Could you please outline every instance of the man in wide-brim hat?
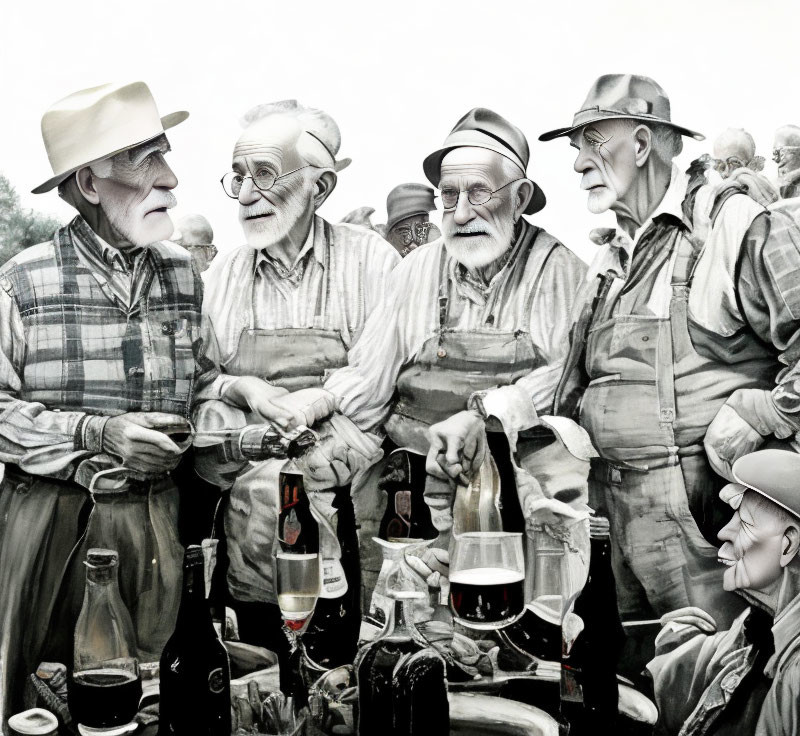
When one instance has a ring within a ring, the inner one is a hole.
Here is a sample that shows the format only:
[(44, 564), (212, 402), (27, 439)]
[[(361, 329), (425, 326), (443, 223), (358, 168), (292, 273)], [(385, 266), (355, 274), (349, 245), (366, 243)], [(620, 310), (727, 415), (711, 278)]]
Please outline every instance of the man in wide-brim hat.
[[(424, 159), (423, 167), (428, 180), (441, 191), (442, 237), (411, 252), (391, 273), (385, 301), (369, 318), (360, 341), (350, 353), (348, 366), (336, 371), (324, 385), (337, 399), (341, 411), (363, 430), (385, 430), (390, 442), (385, 449), (408, 448), (412, 476), (428, 477), (426, 496), (434, 517), (418, 527), (446, 542), (453, 520), (449, 515), (456, 483), (467, 484), (487, 458), (486, 421), (491, 429), (488, 444), (504, 478), (503, 523), (508, 530), (522, 531), (534, 504), (547, 505), (573, 519), (582, 514), (586, 481), (574, 488), (571, 470), (588, 466), (588, 458), (566, 459), (554, 484), (531, 482), (521, 466), (536, 453), (516, 434), (538, 424), (537, 413), (549, 414), (566, 351), (569, 312), (585, 268), (581, 260), (552, 236), (523, 217), (539, 212), (546, 204), (543, 189), (528, 176), (530, 150), (522, 130), (492, 110), (478, 107), (464, 114), (438, 149)], [(365, 488), (361, 517), (362, 543), (376, 532), (386, 504), (374, 488), (372, 517)], [(446, 551), (428, 554), (433, 574), (446, 572)], [(423, 488), (412, 488), (411, 513), (415, 515)], [(520, 489), (517, 497), (512, 479), (516, 473)], [(379, 556), (366, 559), (367, 569)]]
[(201, 353), (200, 319), (203, 288), (187, 251), (167, 241), (174, 229), (167, 211), (176, 204), (172, 189), (179, 183), (164, 157), (170, 149), (165, 131), (188, 117), (186, 111), (160, 117), (147, 85), (139, 83), (109, 84), (77, 92), (55, 103), (42, 117), (42, 134), (54, 174), (33, 191), (40, 194), (58, 187), (59, 195), (79, 212), (75, 219), (55, 232), (53, 240), (28, 248), (0, 268), (0, 458), (6, 465), (0, 500), (0, 663), (3, 725), (12, 710), (20, 707), (24, 682), (43, 658), (72, 665), (72, 637), (83, 594), (85, 551), (90, 547), (114, 548), (119, 553), (121, 594), (133, 617), (140, 660), (156, 661), (174, 626), (179, 601), (182, 551), (177, 539), (177, 490), (169, 475), (186, 447), (188, 404), (196, 389), (209, 385), (215, 373)]
[[(768, 211), (740, 188), (727, 186), (709, 207), (699, 204), (701, 187), (693, 186), (672, 162), (682, 149), (682, 137), (703, 138), (700, 134), (672, 122), (669, 100), (661, 86), (645, 76), (609, 73), (596, 80), (571, 125), (541, 135), (542, 141), (566, 136), (577, 152), (574, 164), (593, 214), (613, 210), (619, 228), (594, 235), (602, 245), (589, 272), (573, 330), (571, 352), (556, 401), (558, 410), (566, 413), (583, 390), (579, 416), (601, 457), (593, 466), (589, 502), (610, 517), (618, 597), (623, 616), (649, 618), (686, 605), (702, 606), (723, 624), (740, 608), (736, 599), (723, 594), (715, 561), (716, 494), (735, 459), (757, 448), (768, 436), (786, 437), (800, 429), (800, 392), (794, 378), (800, 327), (800, 248), (800, 232), (788, 214)], [(697, 215), (710, 210), (710, 221)]]

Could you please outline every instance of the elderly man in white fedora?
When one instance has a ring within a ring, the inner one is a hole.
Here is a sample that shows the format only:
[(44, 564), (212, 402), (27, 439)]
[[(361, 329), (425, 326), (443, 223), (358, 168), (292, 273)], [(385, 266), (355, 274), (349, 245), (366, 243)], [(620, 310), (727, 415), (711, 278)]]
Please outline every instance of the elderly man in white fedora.
[(720, 533), (719, 563), (725, 568), (722, 583), (726, 591), (735, 592), (751, 605), (726, 630), (718, 630), (715, 619), (697, 608), (683, 608), (662, 617), (663, 628), (656, 640), (656, 658), (647, 665), (653, 678), (660, 718), (656, 733), (696, 736), (700, 734), (735, 734), (743, 736), (792, 736), (800, 732), (800, 508), (800, 455), (788, 444), (773, 442), (772, 447), (743, 456), (732, 466), (735, 482), (723, 489), (721, 495), (734, 508), (734, 515)]
[[(384, 298), (387, 276), (401, 258), (377, 233), (355, 225), (330, 223), (316, 213), (336, 188), (337, 176), (351, 161), (337, 158), (342, 136), (334, 119), (326, 113), (289, 100), (257, 106), (245, 115), (243, 132), (233, 147), (231, 169), (221, 180), (225, 194), (235, 202), (246, 243), (216, 259), (207, 272), (204, 310), (218, 339), (225, 402), (200, 402), (195, 413), (198, 431), (267, 420), (284, 430), (303, 425), (312, 426), (336, 408), (332, 395), (321, 388), (329, 373), (346, 364), (349, 351), (357, 344), (367, 319)], [(278, 479), (284, 461), (275, 458), (253, 463), (217, 463), (213, 452), (197, 458), (199, 475), (231, 493), (224, 513), (229, 561), (227, 583), (242, 639), (276, 650), (285, 666), (289, 646), (281, 628), (272, 561), (279, 540), (291, 535), (278, 527)], [(315, 513), (321, 514), (320, 538), (324, 575), (321, 597), (304, 638), (309, 655), (324, 667), (353, 662), (360, 622), (360, 573), (351, 486), (354, 473), (380, 456), (380, 440), (362, 434), (341, 415), (319, 428), (325, 448), (343, 431), (362, 449), (344, 458), (337, 475), (304, 479)]]
[[(654, 80), (640, 75), (610, 74), (597, 78), (571, 125), (541, 135), (540, 141), (566, 136), (576, 151), (574, 165), (592, 213), (615, 212), (618, 229), (604, 232), (576, 315), (570, 357), (555, 403), (564, 412), (581, 394), (580, 419), (601, 456), (593, 466), (590, 504), (605, 511), (611, 522), (614, 568), (621, 611), (625, 617), (649, 618), (686, 605), (702, 606), (721, 623), (730, 623), (739, 601), (721, 590), (713, 537), (719, 526), (716, 492), (738, 458), (758, 448), (770, 435), (784, 439), (800, 429), (800, 388), (796, 369), (800, 331), (800, 231), (787, 213), (770, 212), (740, 188), (725, 186), (709, 208), (674, 163), (686, 137), (700, 139), (704, 136), (672, 121), (669, 97)], [(708, 222), (697, 214), (710, 211)]]
[(91, 547), (113, 548), (119, 553), (119, 588), (134, 620), (139, 658), (156, 661), (174, 625), (179, 600), (182, 551), (176, 535), (177, 490), (170, 476), (187, 444), (189, 402), (195, 391), (212, 381), (215, 369), (203, 356), (200, 330), (202, 287), (188, 252), (167, 240), (174, 229), (167, 211), (176, 204), (171, 190), (179, 183), (164, 157), (171, 148), (164, 132), (187, 118), (186, 111), (160, 117), (148, 87), (142, 81), (128, 84), (109, 84), (76, 92), (55, 103), (42, 117), (42, 134), (54, 175), (32, 191), (42, 194), (58, 187), (59, 195), (79, 212), (69, 224), (57, 230), (52, 240), (26, 249), (0, 269), (0, 457), (6, 468), (0, 499), (0, 661), (3, 724), (12, 708), (19, 707), (25, 680), (43, 658), (71, 664), (73, 631), (83, 595), (85, 550)]

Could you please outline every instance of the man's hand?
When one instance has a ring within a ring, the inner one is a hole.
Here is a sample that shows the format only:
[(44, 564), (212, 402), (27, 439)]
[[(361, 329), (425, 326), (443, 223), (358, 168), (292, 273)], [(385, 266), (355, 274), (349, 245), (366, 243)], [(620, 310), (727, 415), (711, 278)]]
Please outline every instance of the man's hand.
[(121, 458), (124, 465), (138, 475), (147, 478), (161, 475), (175, 468), (185, 448), (180, 447), (165, 433), (170, 432), (189, 432), (190, 428), (185, 418), (171, 414), (151, 412), (132, 412), (113, 417), (106, 422), (103, 433), (102, 449)]
[(447, 584), (449, 573), (449, 551), (441, 549), (428, 547), (414, 553), (405, 555), (405, 561), (409, 566), (425, 583), (429, 588), (440, 589)]
[(426, 462), (426, 472), (442, 480), (456, 480), (463, 485), (468, 485), (470, 477), (483, 463), (486, 452), (486, 439), (484, 421), (478, 413), (473, 411), (462, 411), (430, 427), (429, 432), (430, 446)]
[(331, 392), (321, 388), (309, 388), (295, 391), (275, 398), (273, 403), (291, 413), (300, 424), (310, 428), (318, 422), (328, 418), (337, 408), (337, 399)]
[(706, 432), (704, 443), (709, 460), (712, 466), (717, 473), (731, 481), (735, 480), (732, 473), (732, 466), (737, 459), (758, 449), (766, 439), (760, 434), (731, 407), (723, 404)]
[(717, 630), (717, 625), (715, 619), (709, 614), (700, 608), (694, 607), (685, 607), (667, 613), (660, 618), (660, 625), (663, 627), (671, 623), (678, 625), (689, 626), (696, 628), (700, 632), (706, 634), (714, 634)]
[(272, 423), (276, 428), (283, 432), (291, 432), (303, 423), (304, 417), (297, 412), (276, 404), (275, 400), (289, 393), (286, 389), (272, 385), (254, 376), (244, 376), (239, 378), (230, 385), (224, 393), (222, 398), (226, 401), (241, 408), (246, 409), (260, 417), (263, 421)]

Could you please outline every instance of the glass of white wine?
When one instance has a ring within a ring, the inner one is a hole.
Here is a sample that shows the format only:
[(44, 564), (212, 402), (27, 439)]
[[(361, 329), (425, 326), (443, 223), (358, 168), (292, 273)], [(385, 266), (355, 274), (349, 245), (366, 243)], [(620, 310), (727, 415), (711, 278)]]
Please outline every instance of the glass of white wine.
[(321, 587), (321, 565), (319, 553), (277, 552), (277, 586), (278, 604), (281, 611), (287, 633), (292, 642), (296, 644), (296, 637), (301, 636), (306, 629), (314, 611)]

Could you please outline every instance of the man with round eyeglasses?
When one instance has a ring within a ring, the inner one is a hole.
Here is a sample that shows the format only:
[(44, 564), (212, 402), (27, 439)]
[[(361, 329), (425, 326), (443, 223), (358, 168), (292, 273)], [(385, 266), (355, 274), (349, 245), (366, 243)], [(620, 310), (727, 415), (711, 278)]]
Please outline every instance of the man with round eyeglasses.
[[(523, 217), (540, 211), (547, 201), (540, 187), (527, 176), (530, 149), (522, 131), (492, 110), (476, 107), (459, 120), (441, 147), (424, 160), (423, 168), (429, 181), (440, 190), (443, 204), (442, 237), (410, 252), (391, 274), (386, 301), (368, 320), (362, 338), (349, 355), (349, 365), (335, 372), (324, 386), (336, 397), (341, 411), (363, 431), (385, 431), (392, 446), (409, 450), (410, 476), (424, 479), (424, 489), (412, 487), (413, 500), (424, 492), (442, 548), (452, 527), (452, 501), (457, 485), (466, 485), (491, 453), (503, 482), (502, 524), (507, 531), (522, 531), (532, 518), (532, 504), (554, 511), (552, 528), (565, 518), (578, 518), (587, 495), (585, 477), (574, 482), (582, 470), (588, 473), (588, 458), (572, 457), (579, 469), (574, 477), (568, 458), (550, 482), (530, 471), (537, 442), (524, 433), (542, 430), (554, 452), (553, 432), (540, 425), (538, 414), (549, 414), (567, 346), (569, 314), (585, 265), (555, 238)], [(437, 549), (428, 571), (435, 579), (446, 572), (446, 551)], [(362, 536), (370, 523), (377, 520), (361, 518)]]
[(793, 125), (786, 125), (777, 129), (774, 140), (773, 151), (773, 159), (777, 165), (778, 171), (778, 181), (780, 189), (780, 195), (784, 199), (800, 196), (800, 127)]
[[(198, 402), (194, 415), (198, 429), (222, 429), (269, 421), (285, 433), (302, 426), (314, 427), (320, 434), (319, 453), (341, 446), (336, 429), (349, 434), (363, 451), (337, 457), (337, 474), (315, 475), (299, 460), (319, 524), (324, 573), (322, 596), (304, 639), (310, 656), (325, 668), (352, 661), (359, 627), (359, 591), (357, 542), (350, 488), (354, 473), (380, 457), (380, 440), (363, 435), (342, 416), (319, 425), (336, 407), (335, 397), (321, 387), (329, 372), (346, 364), (348, 352), (359, 338), (366, 319), (382, 300), (387, 275), (401, 258), (377, 233), (351, 225), (330, 223), (315, 214), (336, 187), (337, 174), (351, 162), (336, 159), (341, 139), (337, 124), (328, 114), (288, 101), (257, 106), (244, 117), (244, 131), (233, 149), (232, 170), (220, 180), (226, 195), (236, 200), (246, 244), (216, 259), (208, 270), (204, 312), (217, 334), (221, 380), (227, 382), (221, 400)], [(253, 463), (230, 461), (211, 452), (197, 455), (198, 474), (231, 494), (224, 514), (229, 562), (227, 585), (243, 639), (276, 650), (284, 666), (288, 649), (277, 604), (272, 562), (278, 539), (278, 479), (285, 460), (273, 459)]]

